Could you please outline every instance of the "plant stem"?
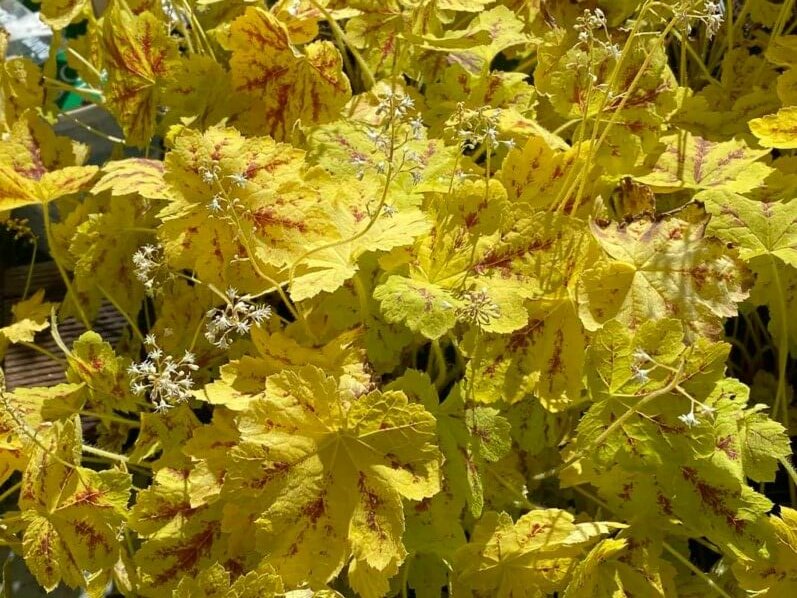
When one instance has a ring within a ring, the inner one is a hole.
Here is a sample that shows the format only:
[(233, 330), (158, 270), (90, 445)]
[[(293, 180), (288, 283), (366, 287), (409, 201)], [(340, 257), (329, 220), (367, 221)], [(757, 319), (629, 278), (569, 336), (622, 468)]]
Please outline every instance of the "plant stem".
[(694, 565), (689, 559), (685, 557), (666, 542), (662, 543), (663, 548), (686, 567), (694, 574), (699, 577), (720, 596), (723, 598), (733, 598), (724, 590), (712, 579), (704, 572)]
[(76, 309), (85, 329), (90, 331), (91, 327), (90, 322), (85, 313), (77, 295), (66, 272), (59, 261), (56, 250), (56, 245), (53, 241), (51, 230), (51, 223), (49, 209), (49, 203), (42, 201), (42, 209), (46, 239), (50, 250), (50, 254), (54, 261), (61, 277)]

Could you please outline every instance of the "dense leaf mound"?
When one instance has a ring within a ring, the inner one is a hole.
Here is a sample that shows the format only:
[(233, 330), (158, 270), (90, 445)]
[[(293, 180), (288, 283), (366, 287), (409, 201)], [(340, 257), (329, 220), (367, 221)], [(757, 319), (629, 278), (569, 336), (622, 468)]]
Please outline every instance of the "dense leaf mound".
[[(56, 31), (51, 59), (42, 66), (17, 56), (0, 63), (0, 219), (13, 234), (48, 247), (67, 289), (64, 298), (26, 287), (0, 334), (0, 353), (54, 336), (66, 378), (55, 386), (0, 388), (0, 542), (13, 548), (47, 592), (59, 586), (145, 597), (391, 596), (558, 597), (793, 596), (797, 590), (797, 476), (791, 464), (793, 358), (797, 355), (797, 28), (793, 0), (530, 1), (526, 0), (113, 0), (100, 16), (87, 0), (41, 0), (41, 18)], [(116, 147), (106, 163), (93, 164), (88, 147), (54, 132), (58, 96), (69, 86), (53, 78), (58, 43), (84, 83), (74, 91), (110, 112), (124, 139), (91, 129)], [(114, 347), (91, 327), (108, 304), (128, 322)], [(45, 222), (38, 241), (13, 210), (38, 206)], [(87, 329), (78, 340), (63, 341), (58, 325), (73, 317)], [(74, 23), (84, 23), (79, 36), (60, 34)], [(5, 56), (9, 37), (0, 31), (0, 56)]]

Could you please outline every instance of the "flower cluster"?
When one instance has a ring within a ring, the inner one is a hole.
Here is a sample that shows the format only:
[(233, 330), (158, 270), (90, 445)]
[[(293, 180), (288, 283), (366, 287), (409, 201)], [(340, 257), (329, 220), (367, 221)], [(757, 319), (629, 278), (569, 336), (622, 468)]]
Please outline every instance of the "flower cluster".
[(709, 39), (714, 37), (719, 30), (724, 20), (725, 8), (723, 0), (719, 0), (715, 1), (707, 0), (704, 4), (703, 14), (701, 19), (706, 25), (706, 32)]
[(485, 146), (487, 151), (491, 153), (498, 145), (503, 145), (510, 149), (514, 147), (515, 143), (513, 139), (499, 139), (499, 125), (501, 114), (501, 109), (488, 106), (482, 106), (475, 110), (466, 108), (463, 103), (459, 103), (453, 115), (446, 123), (446, 131), (450, 137), (456, 138), (464, 151), (472, 151), (481, 146)]
[(142, 282), (148, 295), (153, 295), (159, 275), (168, 271), (163, 260), (163, 254), (161, 248), (154, 245), (148, 244), (143, 246), (133, 254), (132, 259), (134, 266), (134, 273), (137, 279)]
[(650, 380), (649, 375), (651, 368), (643, 368), (642, 366), (647, 363), (652, 361), (652, 359), (648, 353), (642, 348), (638, 348), (633, 352), (634, 361), (631, 367), (634, 381), (639, 384), (645, 384)]
[(205, 337), (210, 343), (219, 348), (225, 349), (232, 344), (231, 335), (245, 335), (250, 331), (253, 325), (258, 325), (271, 316), (271, 307), (266, 305), (251, 303), (249, 295), (238, 295), (237, 289), (229, 288), (226, 293), (228, 301), (224, 308), (213, 308), (207, 312), (208, 321), (205, 333)]
[(211, 217), (217, 217), (230, 216), (230, 213), (241, 207), (241, 200), (234, 196), (233, 197), (221, 182), (227, 178), (235, 188), (245, 189), (249, 182), (244, 173), (235, 173), (230, 175), (222, 176), (219, 165), (213, 162), (209, 166), (200, 167), (199, 171), (202, 181), (212, 189), (213, 193), (207, 207), (210, 213)]
[(425, 132), (424, 124), (420, 115), (416, 113), (414, 100), (408, 95), (390, 90), (381, 95), (375, 113), (382, 118), (379, 125), (367, 126), (365, 134), (373, 147), (372, 156), (359, 152), (351, 152), (350, 163), (356, 167), (356, 174), (359, 179), (363, 178), (368, 167), (372, 166), (378, 174), (385, 174), (388, 170), (388, 166), (392, 166), (391, 172), (393, 176), (407, 171), (415, 184), (420, 182), (425, 165), (417, 152), (407, 147), (408, 143), (413, 140), (417, 141), (423, 139)]
[[(602, 49), (607, 55), (615, 60), (619, 60), (622, 53), (619, 45), (613, 42), (607, 26), (607, 21), (604, 12), (598, 7), (593, 11), (585, 10), (582, 16), (578, 17), (574, 26), (575, 31), (577, 32), (579, 43), (589, 46), (596, 45)], [(598, 31), (602, 31), (606, 39), (602, 39), (597, 36)], [(597, 78), (593, 75), (593, 81)]]
[(155, 337), (150, 334), (143, 340), (148, 353), (143, 362), (131, 364), (127, 371), (130, 378), (130, 387), (134, 394), (141, 395), (148, 393), (151, 401), (155, 406), (156, 411), (162, 412), (178, 404), (186, 401), (191, 397), (194, 384), (191, 373), (198, 369), (194, 355), (187, 350), (179, 360), (166, 354), (158, 347)]
[[(631, 366), (634, 381), (640, 384), (645, 384), (650, 380), (649, 373), (656, 367), (662, 366), (642, 348), (636, 348), (633, 354), (634, 361)], [(716, 410), (712, 407), (698, 401), (683, 391), (679, 386), (675, 388), (690, 400), (690, 410), (686, 413), (679, 415), (678, 419), (689, 428), (691, 428), (701, 423), (696, 414), (696, 406), (701, 415), (712, 415)], [(646, 364), (650, 364), (648, 368), (641, 367)]]
[(479, 290), (469, 290), (462, 293), (460, 297), (465, 304), (458, 309), (457, 314), (460, 318), (474, 325), (481, 327), (488, 325), (491, 321), (501, 316), (501, 311), (499, 306), (493, 302), (488, 293), (486, 287)]
[(724, 0), (703, 0), (702, 6), (698, 7), (695, 12), (695, 5), (700, 3), (693, 0), (685, 0), (679, 9), (679, 25), (684, 27), (690, 35), (692, 31), (691, 21), (696, 20), (705, 24), (706, 28), (706, 34), (708, 39), (713, 38), (719, 30), (725, 18), (725, 7)]

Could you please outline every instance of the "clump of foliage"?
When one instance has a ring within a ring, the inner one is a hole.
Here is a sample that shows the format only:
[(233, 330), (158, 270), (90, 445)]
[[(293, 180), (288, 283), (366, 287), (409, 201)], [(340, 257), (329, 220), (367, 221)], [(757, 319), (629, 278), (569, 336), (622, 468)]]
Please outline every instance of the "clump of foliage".
[[(62, 350), (66, 381), (53, 387), (2, 389), (0, 476), (8, 510), (0, 521), (1, 540), (20, 554), (45, 590), (64, 584), (100, 596), (109, 584), (128, 596), (565, 596), (791, 596), (797, 589), (797, 515), (790, 443), (790, 358), (797, 351), (797, 34), (793, 1), (284, 0), (266, 3), (243, 0), (114, 0), (99, 18), (86, 0), (42, 0), (42, 18), (58, 33), (68, 24), (87, 19), (85, 34), (65, 42), (71, 65), (88, 85), (77, 91), (108, 109), (140, 155), (87, 166), (87, 147), (55, 134), (51, 125), (63, 84), (25, 58), (8, 58), (0, 70), (0, 212), (32, 204), (43, 208), (46, 240), (68, 291), (57, 306), (31, 288), (0, 335), (3, 349), (49, 328)], [(129, 323), (123, 340), (113, 347), (90, 328), (105, 301)], [(74, 316), (89, 330), (68, 347), (58, 333), (58, 322)], [(790, 489), (776, 505), (770, 498), (776, 477)]]

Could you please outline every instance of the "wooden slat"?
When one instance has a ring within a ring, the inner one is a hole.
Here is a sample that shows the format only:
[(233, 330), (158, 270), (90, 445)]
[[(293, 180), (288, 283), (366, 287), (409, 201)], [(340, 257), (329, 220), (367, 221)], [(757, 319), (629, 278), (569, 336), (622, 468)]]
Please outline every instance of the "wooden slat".
[[(50, 386), (65, 381), (63, 365), (40, 352), (20, 345), (10, 345), (7, 349), (3, 365), (7, 387), (11, 389), (22, 386)], [(65, 295), (63, 283), (54, 262), (44, 262), (35, 266), (30, 287), (30, 293), (44, 287), (46, 301), (61, 301)], [(93, 330), (102, 336), (104, 340), (113, 345), (121, 339), (126, 325), (125, 320), (109, 302), (103, 302), (93, 326)], [(7, 269), (3, 280), (2, 307), (3, 322), (8, 323), (11, 306), (21, 298), (25, 285), (28, 268), (24, 266)], [(85, 330), (84, 326), (72, 317), (59, 323), (58, 330), (65, 344), (69, 347)], [(36, 344), (58, 356), (63, 356), (48, 329), (36, 335)]]

